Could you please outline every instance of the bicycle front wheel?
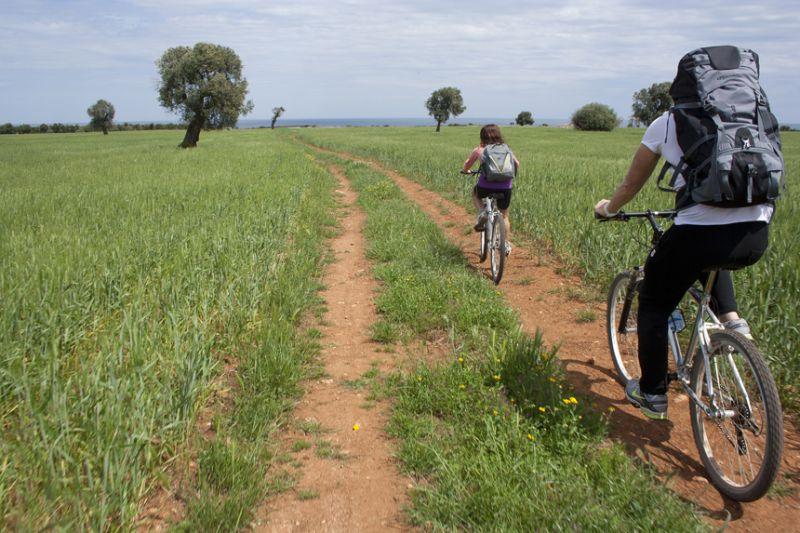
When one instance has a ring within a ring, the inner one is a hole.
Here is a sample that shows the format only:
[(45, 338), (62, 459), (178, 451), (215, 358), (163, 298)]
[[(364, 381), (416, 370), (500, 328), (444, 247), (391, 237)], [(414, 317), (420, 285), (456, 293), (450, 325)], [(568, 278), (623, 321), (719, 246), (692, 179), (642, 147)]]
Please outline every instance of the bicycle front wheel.
[(617, 275), (610, 287), (607, 306), (607, 333), (612, 360), (617, 372), (617, 379), (622, 385), (626, 385), (629, 380), (639, 375), (638, 346), (638, 329), (637, 318), (639, 302), (639, 287), (642, 281), (641, 273), (637, 270), (628, 270)]
[(711, 334), (709, 364), (713, 395), (709, 395), (706, 379), (706, 365), (702, 355), (699, 351), (693, 366), (690, 386), (697, 396), (723, 416), (709, 418), (694, 401), (690, 406), (691, 421), (695, 440), (701, 459), (712, 482), (722, 494), (736, 501), (754, 501), (765, 494), (776, 477), (780, 463), (783, 445), (782, 410), (774, 380), (758, 348), (741, 334), (728, 331), (719, 331)]
[(497, 285), (502, 278), (506, 255), (505, 232), (505, 226), (503, 218), (500, 214), (496, 214), (493, 218), (492, 223), (492, 234), (490, 250), (490, 268), (493, 282)]

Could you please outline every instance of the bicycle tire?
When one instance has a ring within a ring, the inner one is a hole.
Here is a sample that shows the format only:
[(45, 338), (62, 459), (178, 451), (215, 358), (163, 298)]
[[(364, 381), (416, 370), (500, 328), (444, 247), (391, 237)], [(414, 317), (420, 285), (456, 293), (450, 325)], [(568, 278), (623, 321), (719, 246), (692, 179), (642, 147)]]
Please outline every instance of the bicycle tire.
[(502, 214), (496, 213), (493, 219), (492, 242), (489, 249), (490, 259), (490, 269), (493, 281), (495, 285), (499, 284), (502, 278), (505, 260), (506, 256), (505, 251), (505, 226)]
[[(780, 465), (783, 446), (782, 410), (775, 382), (761, 352), (752, 342), (739, 333), (730, 331), (717, 331), (710, 335), (711, 345), (709, 361), (727, 354), (722, 363), (712, 363), (716, 380), (715, 389), (726, 396), (724, 409), (733, 408), (739, 415), (720, 421), (711, 420), (693, 401), (690, 405), (690, 413), (695, 442), (702, 462), (714, 486), (724, 495), (733, 500), (747, 502), (759, 499), (767, 492), (777, 475)], [(708, 400), (705, 390), (705, 362), (699, 350), (692, 368), (690, 387), (701, 399)], [(750, 407), (746, 405), (736, 383), (735, 374), (731, 373), (732, 382), (722, 381), (720, 369), (724, 363), (730, 366), (730, 361), (735, 360), (734, 351), (740, 355), (740, 364), (734, 363), (750, 399)], [(725, 449), (729, 456), (737, 457), (740, 475), (749, 470), (753, 477), (750, 481), (737, 483), (723, 468)], [(759, 451), (760, 447), (763, 451), (763, 457), (757, 473), (753, 474), (752, 460), (746, 470), (741, 458), (746, 455), (748, 460)], [(726, 425), (731, 427), (733, 434), (722, 429)], [(757, 390), (761, 400), (754, 398)], [(732, 383), (735, 387), (727, 387), (726, 383)], [(752, 431), (760, 425), (760, 432)], [(756, 388), (749, 386), (752, 379)], [(718, 440), (718, 433), (725, 437)], [(708, 431), (707, 427), (719, 431)]]
[(489, 232), (485, 228), (479, 235), (480, 242), (479, 255), (479, 262), (483, 263), (486, 259), (488, 254), (489, 244)]
[[(638, 338), (637, 317), (639, 292), (638, 288), (642, 281), (640, 271), (631, 269), (622, 272), (615, 277), (609, 290), (607, 306), (607, 336), (613, 364), (617, 372), (617, 379), (623, 386), (627, 385), (628, 381), (639, 374), (638, 351)], [(625, 300), (632, 288), (633, 292), (627, 313), (625, 332), (620, 332), (618, 324), (625, 305)]]

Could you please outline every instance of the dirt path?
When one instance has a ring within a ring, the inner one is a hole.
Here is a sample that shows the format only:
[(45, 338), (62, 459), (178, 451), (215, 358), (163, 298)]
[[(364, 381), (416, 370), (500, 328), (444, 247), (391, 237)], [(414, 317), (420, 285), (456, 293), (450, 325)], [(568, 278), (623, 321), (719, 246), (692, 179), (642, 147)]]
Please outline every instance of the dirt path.
[[(695, 504), (717, 526), (728, 525), (738, 531), (768, 530), (775, 531), (797, 530), (800, 519), (800, 437), (796, 428), (787, 422), (782, 475), (777, 485), (782, 495), (743, 505), (723, 498), (708, 482), (694, 444), (688, 413), (688, 398), (682, 394), (672, 394), (669, 423), (647, 422), (640, 413), (626, 402), (621, 388), (614, 378), (614, 370), (608, 352), (605, 328), (605, 305), (597, 303), (585, 304), (573, 298), (581, 288), (581, 279), (556, 274), (556, 261), (530, 243), (515, 242), (516, 247), (509, 258), (500, 288), (509, 304), (518, 311), (524, 330), (530, 334), (541, 328), (548, 344), (560, 344), (559, 353), (569, 379), (575, 388), (592, 401), (598, 410), (607, 411), (612, 407), (610, 430), (611, 437), (625, 444), (630, 452), (650, 462), (663, 477), (665, 484), (683, 498)], [(472, 213), (377, 162), (340, 152), (331, 152), (344, 158), (364, 162), (392, 178), (412, 201), (417, 203), (463, 251), (475, 268), (485, 272), (487, 268), (477, 261), (478, 237), (466, 231), (475, 220)], [(578, 314), (588, 309), (594, 312), (596, 320), (585, 323), (578, 322)], [(546, 258), (543, 265), (540, 257)]]
[(287, 448), (295, 443), (293, 462), (298, 469), (298, 482), (295, 489), (278, 497), (257, 513), (257, 531), (371, 531), (409, 528), (401, 522), (401, 507), (406, 501), (406, 488), (412, 481), (399, 475), (393, 459), (391, 443), (384, 432), (388, 411), (386, 404), (367, 402), (368, 391), (354, 381), (375, 367), (385, 371), (394, 366), (393, 355), (375, 350), (381, 346), (369, 340), (369, 330), (377, 315), (372, 302), (377, 285), (370, 275), (370, 265), (364, 257), (365, 244), (362, 232), (365, 215), (355, 204), (356, 195), (338, 169), (332, 166), (331, 171), (340, 181), (339, 194), (346, 213), (342, 220), (341, 232), (333, 241), (334, 262), (329, 266), (324, 279), (326, 287), (322, 294), (328, 308), (321, 328), (325, 376), (308, 384), (305, 396), (294, 412), (295, 428), (287, 437)]

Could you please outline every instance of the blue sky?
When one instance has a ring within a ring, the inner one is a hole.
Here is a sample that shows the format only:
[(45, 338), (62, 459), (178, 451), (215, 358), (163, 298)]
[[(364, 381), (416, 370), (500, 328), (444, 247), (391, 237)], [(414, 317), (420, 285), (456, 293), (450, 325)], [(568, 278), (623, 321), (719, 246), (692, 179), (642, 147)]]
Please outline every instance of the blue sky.
[(800, 123), (800, 4), (797, 0), (656, 2), (627, 0), (530, 1), (310, 0), (4, 0), (0, 1), (0, 122), (86, 122), (85, 109), (100, 97), (115, 103), (118, 121), (175, 119), (157, 105), (156, 95), (157, 75), (154, 62), (168, 47), (206, 41), (231, 46), (242, 58), (256, 111), (248, 118), (266, 118), (273, 106), (284, 105), (287, 118), (386, 117), (424, 117), (424, 101), (433, 89), (450, 84), (462, 89), (469, 117), (512, 117), (525, 108), (538, 117), (562, 118), (587, 101), (605, 102), (627, 117), (633, 92), (654, 82), (672, 79), (680, 55), (699, 46), (730, 43), (752, 48), (761, 55), (762, 83), (781, 122)]

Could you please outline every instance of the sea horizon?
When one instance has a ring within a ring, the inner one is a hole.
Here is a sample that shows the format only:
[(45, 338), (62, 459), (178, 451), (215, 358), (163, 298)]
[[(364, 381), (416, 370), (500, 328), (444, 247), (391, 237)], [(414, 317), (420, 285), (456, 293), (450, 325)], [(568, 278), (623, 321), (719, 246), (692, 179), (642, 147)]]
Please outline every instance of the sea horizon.
[[(341, 118), (280, 118), (276, 123), (276, 127), (391, 127), (415, 127), (436, 126), (436, 121), (429, 117), (343, 117)], [(492, 123), (503, 125), (508, 125), (515, 122), (514, 117), (459, 117), (448, 120), (443, 126), (454, 124), (461, 125), (482, 125)], [(272, 119), (239, 119), (237, 126), (242, 129), (249, 129), (265, 127), (269, 127)], [(545, 124), (549, 126), (562, 126), (569, 123), (569, 119), (555, 118), (544, 118), (538, 119), (534, 117), (535, 121), (534, 126), (541, 126)]]

